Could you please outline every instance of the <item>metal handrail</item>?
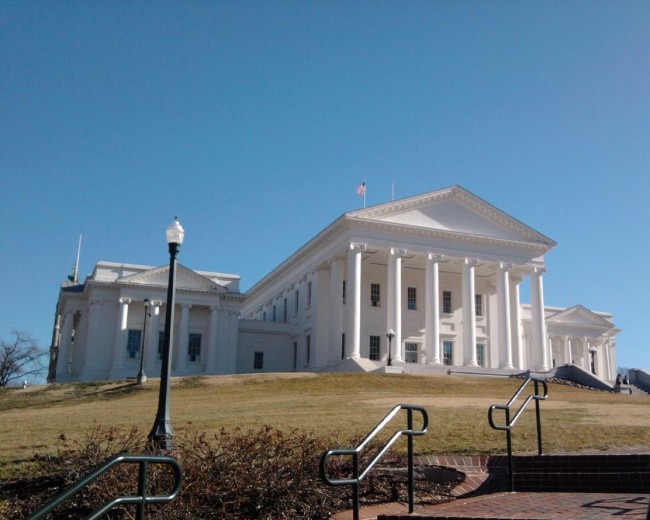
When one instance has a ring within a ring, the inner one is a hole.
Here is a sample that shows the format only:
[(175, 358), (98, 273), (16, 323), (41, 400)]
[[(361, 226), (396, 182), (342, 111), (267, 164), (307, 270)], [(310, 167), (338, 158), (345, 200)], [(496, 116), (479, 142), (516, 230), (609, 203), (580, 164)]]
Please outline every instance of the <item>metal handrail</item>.
[[(547, 399), (548, 393), (547, 382), (544, 380), (529, 377), (522, 384), (506, 405), (491, 405), (488, 411), (488, 421), (491, 427), (496, 430), (506, 431), (509, 475), (511, 491), (514, 491), (514, 480), (512, 446), (512, 428), (513, 428), (531, 400), (535, 400), (537, 430), (538, 450), (538, 455), (542, 455), (542, 444), (541, 417), (539, 401)], [(511, 419), (511, 408), (515, 402), (521, 395), (525, 389), (532, 381), (534, 384), (534, 393), (527, 396)], [(493, 410), (503, 410), (505, 413), (505, 425), (495, 425), (493, 418)], [(542, 396), (539, 392), (539, 386), (540, 382), (543, 387), (544, 393)]]
[[(413, 437), (423, 435), (427, 432), (428, 424), (428, 415), (424, 407), (407, 404), (399, 404), (393, 408), (389, 414), (366, 436), (356, 448), (344, 449), (335, 449), (324, 452), (320, 461), (320, 475), (325, 483), (332, 486), (342, 486), (347, 485), (353, 487), (353, 520), (359, 520), (359, 500), (360, 484), (375, 464), (402, 435), (406, 435), (408, 439), (408, 480), (409, 514), (414, 512), (414, 487), (413, 482), (414, 478), (413, 457)], [(397, 430), (367, 464), (365, 469), (361, 470), (360, 463), (360, 456), (364, 449), (369, 443), (395, 416), (402, 409), (407, 410), (407, 429)], [(327, 473), (327, 463), (331, 456), (352, 455), (353, 463), (353, 474), (351, 479), (331, 479)], [(423, 424), (420, 430), (413, 430), (413, 410), (422, 412)]]
[[(125, 496), (112, 499), (89, 515), (86, 520), (95, 520), (100, 518), (115, 506), (133, 504), (137, 504), (137, 520), (145, 520), (145, 507), (152, 504), (169, 502), (177, 496), (181, 488), (182, 482), (182, 470), (178, 462), (174, 458), (163, 456), (125, 455), (118, 455), (90, 473), (73, 485), (61, 492), (56, 497), (29, 516), (27, 520), (38, 520), (42, 518), (72, 496), (89, 485), (114, 466), (121, 463), (139, 463), (138, 484), (138, 494), (134, 496)], [(148, 466), (151, 463), (171, 466), (175, 479), (172, 491), (167, 496), (147, 496), (146, 492), (147, 488)]]

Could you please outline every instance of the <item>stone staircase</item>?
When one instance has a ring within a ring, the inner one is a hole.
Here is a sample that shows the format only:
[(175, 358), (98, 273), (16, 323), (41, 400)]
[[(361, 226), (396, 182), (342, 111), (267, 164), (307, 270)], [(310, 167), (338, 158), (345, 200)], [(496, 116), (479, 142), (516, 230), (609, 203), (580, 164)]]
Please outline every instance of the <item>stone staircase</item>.
[(571, 455), (515, 456), (514, 483), (515, 491), (542, 492), (564, 492), (641, 493), (650, 494), (650, 454), (595, 454), (591, 455)]

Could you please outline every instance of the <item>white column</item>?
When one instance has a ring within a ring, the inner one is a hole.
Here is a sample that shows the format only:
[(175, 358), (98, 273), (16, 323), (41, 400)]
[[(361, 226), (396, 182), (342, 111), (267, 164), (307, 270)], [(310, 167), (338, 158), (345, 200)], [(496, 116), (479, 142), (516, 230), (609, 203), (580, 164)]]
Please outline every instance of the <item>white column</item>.
[(57, 375), (67, 376), (70, 372), (70, 360), (72, 336), (74, 318), (74, 314), (71, 310), (65, 313), (62, 326), (57, 361)]
[(235, 374), (237, 370), (237, 347), (239, 324), (239, 312), (235, 310), (232, 310), (228, 312), (229, 319), (228, 346), (227, 363), (225, 373)]
[(401, 297), (401, 270), (402, 258), (406, 252), (392, 247), (389, 252), (388, 261), (388, 285), (387, 318), (388, 328), (394, 330), (395, 334), (391, 346), (393, 351), (391, 355), (393, 361), (401, 362), (403, 359), (401, 354), (402, 350), (402, 323), (401, 312), (402, 308)]
[(535, 268), (531, 274), (531, 300), (532, 322), (532, 339), (536, 362), (538, 366), (530, 367), (545, 371), (549, 369), (549, 361), (548, 347), (546, 344), (546, 327), (544, 311), (544, 298), (542, 274), (544, 270), (540, 268)]
[(208, 373), (214, 373), (216, 370), (216, 364), (218, 345), (217, 336), (218, 338), (218, 321), (219, 313), (218, 315), (219, 307), (213, 304), (210, 308), (210, 315), (209, 320), (208, 335), (204, 360), (204, 371)]
[(367, 247), (363, 244), (354, 244), (350, 243), (348, 253), (348, 293), (347, 297), (348, 301), (348, 331), (346, 337), (346, 357), (351, 358), (360, 358), (360, 352), (361, 307), (361, 269), (362, 253)]
[(441, 364), (440, 341), (440, 310), (439, 281), (439, 263), (444, 257), (439, 254), (428, 253), (426, 261), (425, 280), (425, 339), (426, 361), (429, 364)]
[(610, 350), (610, 346), (609, 339), (605, 339), (603, 345), (605, 362), (606, 372), (606, 379), (609, 380), (613, 379), (612, 376), (611, 363)]
[(478, 262), (477, 260), (465, 258), (463, 263), (462, 284), (463, 328), (464, 354), (464, 365), (469, 366), (478, 366), (476, 354), (476, 325), (475, 302), (475, 290), (474, 269)]
[[(113, 350), (112, 369), (118, 369), (122, 367), (127, 341), (128, 307), (131, 301), (131, 298), (119, 298), (120, 307), (116, 327)], [(113, 373), (111, 377), (116, 377)]]
[(497, 277), (498, 334), (499, 338), (499, 367), (508, 369), (513, 368), (512, 357), (511, 330), (510, 302), (509, 275), (508, 271), (512, 268), (511, 264), (500, 262), (498, 266)]
[(187, 367), (187, 355), (189, 335), (189, 312), (192, 306), (189, 304), (181, 304), (181, 318), (178, 337), (176, 343), (173, 347), (176, 352), (176, 370), (181, 373), (185, 372)]
[(590, 339), (584, 336), (583, 341), (583, 350), (584, 352), (583, 356), (584, 360), (583, 363), (583, 367), (587, 372), (592, 373), (591, 368), (591, 354), (589, 350), (590, 346)]
[(342, 311), (343, 307), (342, 298), (342, 282), (343, 260), (339, 258), (332, 258), (331, 263), (330, 288), (330, 336), (329, 341), (330, 345), (328, 358), (330, 362), (338, 362), (341, 358), (341, 346), (343, 330), (342, 329)]
[(145, 367), (149, 377), (156, 377), (156, 374), (151, 372), (156, 369), (158, 358), (158, 353), (157, 348), (159, 341), (159, 326), (160, 308), (162, 304), (162, 301), (151, 301), (150, 306), (150, 317), (147, 325), (145, 353)]
[(571, 337), (569, 336), (564, 336), (564, 363), (566, 364), (570, 364), (572, 363), (571, 342)]
[(511, 321), (511, 350), (513, 353), (513, 365), (521, 370), (526, 370), (524, 359), (523, 346), (523, 338), (521, 320), (520, 291), (520, 286), (521, 278), (513, 276), (511, 276), (509, 285), (510, 293)]

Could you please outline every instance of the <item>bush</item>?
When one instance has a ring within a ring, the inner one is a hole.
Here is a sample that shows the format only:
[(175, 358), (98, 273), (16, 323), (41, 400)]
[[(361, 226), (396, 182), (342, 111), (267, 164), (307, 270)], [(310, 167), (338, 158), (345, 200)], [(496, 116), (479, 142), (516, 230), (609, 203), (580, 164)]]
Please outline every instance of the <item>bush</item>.
[[(147, 518), (159, 520), (176, 519), (328, 519), (334, 512), (351, 508), (351, 488), (326, 486), (319, 477), (319, 459), (325, 450), (340, 446), (336, 440), (297, 430), (283, 432), (267, 426), (257, 431), (223, 430), (213, 436), (187, 429), (178, 431), (174, 439), (177, 448), (170, 454), (181, 463), (183, 470), (183, 485), (180, 495), (170, 503), (147, 508)], [(38, 458), (47, 477), (3, 484), (0, 490), (6, 499), (4, 515), (20, 520), (111, 457), (121, 453), (150, 453), (144, 435), (134, 429), (127, 432), (97, 426), (83, 441), (71, 441), (61, 435), (57, 456)], [(137, 488), (137, 471), (132, 464), (121, 464), (113, 468), (93, 484), (62, 505), (47, 518), (57, 519), (80, 518), (114, 497), (135, 495)], [(373, 471), (361, 487), (362, 504), (381, 502), (407, 495), (404, 478), (389, 472)], [(166, 494), (172, 487), (171, 472), (165, 466), (150, 465), (149, 493)], [(334, 474), (351, 475), (350, 457), (331, 458), (329, 469)], [(134, 518), (135, 506), (129, 506), (110, 513), (107, 518)], [(389, 455), (384, 457), (385, 463), (394, 466), (405, 466), (402, 456)]]

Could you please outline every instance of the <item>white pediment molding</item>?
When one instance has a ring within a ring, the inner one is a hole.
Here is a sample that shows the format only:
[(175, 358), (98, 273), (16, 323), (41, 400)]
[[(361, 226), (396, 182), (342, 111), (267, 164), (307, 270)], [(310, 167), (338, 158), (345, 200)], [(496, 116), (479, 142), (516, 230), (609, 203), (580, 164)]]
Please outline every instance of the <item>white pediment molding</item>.
[(459, 186), (448, 188), (368, 208), (346, 213), (348, 220), (369, 221), (386, 225), (401, 226), (410, 233), (418, 229), (429, 234), (456, 239), (472, 239), (482, 241), (492, 241), (498, 243), (519, 244), (526, 243), (533, 244), (547, 250), (557, 245), (554, 241), (507, 214)]
[[(177, 290), (209, 291), (214, 292), (224, 293), (228, 292), (226, 288), (214, 282), (208, 278), (180, 264), (177, 264), (176, 273), (176, 286)], [(159, 287), (162, 286), (167, 287), (169, 278), (169, 266), (165, 265), (137, 273), (122, 277), (117, 279), (118, 284), (138, 285)]]
[(614, 324), (581, 305), (577, 305), (558, 312), (550, 316), (548, 316), (546, 320), (548, 324), (567, 326), (582, 328), (596, 328), (604, 330), (609, 330), (615, 328)]

